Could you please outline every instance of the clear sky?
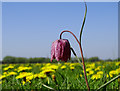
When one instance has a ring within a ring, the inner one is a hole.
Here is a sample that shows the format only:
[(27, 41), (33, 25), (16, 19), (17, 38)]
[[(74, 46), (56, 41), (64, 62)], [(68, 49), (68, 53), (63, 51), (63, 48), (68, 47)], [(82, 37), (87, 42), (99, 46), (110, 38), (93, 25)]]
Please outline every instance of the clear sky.
[[(60, 32), (62, 32), (62, 30), (68, 30), (72, 31), (79, 39), (79, 34), (83, 19), (85, 10), (85, 7), (83, 2), (57, 2), (59, 3), (51, 2), (21, 2), (17, 3), (9, 2), (3, 2), (2, 5), (2, 52), (3, 57), (7, 56), (7, 55), (19, 57), (50, 57), (51, 46), (52, 42), (59, 38)], [(90, 57), (97, 56), (102, 59), (107, 59), (109, 58), (114, 59), (118, 57), (118, 3), (116, 2), (88, 2), (87, 5), (88, 9), (86, 21), (82, 37), (82, 44), (84, 55), (84, 56), (88, 58)], [(67, 38), (70, 42), (71, 46), (75, 49), (76, 52), (79, 57), (81, 56), (79, 49), (79, 47), (77, 43), (71, 34), (67, 33), (64, 33), (62, 37), (63, 38)], [(72, 53), (72, 57), (74, 57), (73, 55)]]

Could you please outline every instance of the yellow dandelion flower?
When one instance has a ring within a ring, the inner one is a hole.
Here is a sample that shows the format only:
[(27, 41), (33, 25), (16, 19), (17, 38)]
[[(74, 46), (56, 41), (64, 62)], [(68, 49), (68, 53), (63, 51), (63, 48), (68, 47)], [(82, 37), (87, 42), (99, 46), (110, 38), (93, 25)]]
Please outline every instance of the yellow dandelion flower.
[(108, 73), (112, 75), (118, 74), (116, 72), (116, 71), (117, 70), (112, 70)]
[(26, 73), (28, 72), (23, 72), (21, 73), (17, 76), (16, 75), (16, 79), (18, 79), (23, 78), (34, 74), (30, 72)]
[(94, 74), (96, 75), (92, 75), (91, 79), (93, 80), (96, 79), (96, 80), (102, 78), (102, 75), (98, 74)]
[(6, 71), (9, 69), (11, 69), (15, 67), (11, 65), (9, 65), (9, 66), (4, 68), (3, 70)]
[(52, 80), (55, 81), (56, 79), (55, 75), (53, 73), (52, 78)]
[(70, 67), (71, 70), (74, 70), (76, 68), (74, 67)]
[(82, 74), (80, 74), (80, 77), (82, 77)]
[(47, 62), (46, 66), (50, 66), (52, 64), (48, 63)]
[(99, 67), (95, 68), (95, 71), (100, 70), (101, 66), (97, 66)]
[(119, 68), (117, 69), (116, 70), (116, 74), (120, 74), (120, 68)]
[(33, 77), (36, 78), (37, 78), (39, 74), (34, 74)]
[(52, 69), (46, 69), (41, 72), (45, 74), (53, 73), (56, 71)]
[(93, 70), (91, 68), (87, 68), (86, 71), (88, 71)]
[(98, 71), (97, 74), (99, 74), (103, 75), (103, 71)]
[(41, 72), (37, 75), (39, 78), (43, 78), (42, 79), (47, 77), (46, 74), (45, 74), (42, 72)]
[(0, 80), (1, 80), (7, 76), (5, 75), (0, 75)]
[(33, 79), (34, 77), (33, 73), (32, 75), (26, 76), (26, 82), (27, 82)]
[(25, 83), (25, 81), (22, 81), (22, 85), (26, 84)]
[(95, 72), (93, 70), (89, 70), (91, 71), (88, 71), (87, 75), (91, 75)]
[(108, 75), (111, 77), (113, 77), (113, 75), (111, 74)]
[(61, 68), (61, 69), (65, 69), (66, 67), (64, 64)]
[(108, 73), (107, 75), (107, 79), (109, 77)]
[(120, 62), (117, 62), (115, 63), (117, 67), (120, 63)]
[(33, 68), (31, 67), (25, 67), (21, 66), (18, 68), (18, 72), (25, 70), (29, 70)]
[(95, 68), (95, 63), (90, 63), (92, 64), (87, 64), (86, 66), (87, 68), (91, 68), (91, 69)]
[(16, 75), (18, 74), (15, 72), (9, 72), (7, 75), (7, 76)]
[(58, 69), (58, 66), (56, 65), (51, 65), (50, 68), (53, 69)]
[(74, 66), (76, 64), (72, 63), (71, 62), (70, 66)]
[(6, 72), (2, 73), (5, 75), (8, 73)]

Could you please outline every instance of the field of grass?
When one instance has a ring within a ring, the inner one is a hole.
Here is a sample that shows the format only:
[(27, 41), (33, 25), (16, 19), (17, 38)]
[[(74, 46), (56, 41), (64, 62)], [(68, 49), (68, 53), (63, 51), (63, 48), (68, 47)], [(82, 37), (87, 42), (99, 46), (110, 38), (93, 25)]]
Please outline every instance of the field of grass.
[[(61, 89), (87, 89), (86, 85), (82, 68), (79, 63), (47, 63), (39, 64), (41, 63), (37, 63), (35, 64), (6, 64), (0, 65), (1, 67), (0, 83), (2, 87), (2, 89), (43, 89), (41, 90), (54, 89), (56, 90)], [(120, 68), (119, 66), (120, 62), (97, 62), (91, 63), (93, 62), (87, 62), (86, 65), (87, 76), (90, 89), (96, 89), (100, 87), (100, 86), (108, 81), (119, 74), (120, 74)], [(118, 80), (116, 80), (114, 81), (102, 89), (118, 89)]]

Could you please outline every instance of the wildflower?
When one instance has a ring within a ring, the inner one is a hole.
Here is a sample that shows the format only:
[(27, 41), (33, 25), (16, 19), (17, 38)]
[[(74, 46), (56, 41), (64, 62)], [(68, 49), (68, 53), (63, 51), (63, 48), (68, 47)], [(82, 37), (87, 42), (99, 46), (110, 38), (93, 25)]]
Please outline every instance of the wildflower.
[(34, 74), (29, 72), (27, 73), (28, 72), (24, 72), (20, 73), (17, 77), (16, 75), (16, 79), (23, 78)]
[(98, 71), (97, 74), (101, 74), (102, 76), (103, 72), (104, 71)]
[(115, 75), (116, 74), (116, 70), (112, 70), (108, 73), (110, 74), (114, 74)]
[(34, 77), (33, 73), (32, 75), (26, 76), (26, 82), (28, 82), (34, 78)]
[(9, 65), (9, 66), (4, 68), (3, 70), (6, 71), (9, 69), (11, 69), (15, 67), (11, 65)]
[(80, 74), (80, 77), (82, 77), (82, 74)]
[[(92, 68), (87, 68), (86, 71), (90, 71), (91, 69)], [(83, 72), (84, 72), (84, 71), (83, 70)]]
[(91, 75), (95, 72), (93, 70), (89, 70), (91, 71), (88, 71), (87, 75)]
[(0, 80), (4, 79), (6, 76), (7, 75), (0, 75)]
[(116, 70), (116, 74), (120, 74), (120, 68), (119, 68), (117, 69)]
[(74, 67), (70, 67), (71, 70), (74, 70), (76, 68)]
[(32, 76), (35, 78), (42, 78), (42, 79), (47, 77), (46, 74), (43, 73), (43, 72), (39, 72), (41, 73), (35, 74)]
[(6, 75), (9, 76), (17, 75), (17, 73), (15, 72), (10, 72)]
[(21, 66), (18, 68), (18, 72), (28, 70), (32, 69), (32, 67), (25, 67)]
[(102, 78), (102, 75), (98, 74), (94, 74), (96, 75), (92, 75), (91, 79), (93, 80), (96, 79), (96, 80)]
[(95, 68), (95, 71), (97, 71), (101, 69), (101, 66), (97, 66), (99, 67)]
[(5, 75), (8, 73), (6, 72), (2, 73)]
[(57, 80), (56, 79), (55, 75), (52, 75), (52, 76), (53, 81)]
[(116, 70), (111, 70), (109, 73), (110, 77), (114, 77), (112, 76), (118, 74), (118, 69)]
[(66, 39), (61, 39), (57, 40), (52, 43), (51, 54), (51, 63), (53, 59), (56, 59), (57, 61), (61, 60), (66, 62), (69, 58), (70, 60), (71, 53), (70, 48), (70, 44), (68, 40)]
[(45, 74), (49, 76), (51, 72), (52, 73), (55, 73), (55, 70), (51, 69), (45, 69), (47, 70), (43, 70), (41, 73)]
[(64, 64), (61, 68), (61, 69), (65, 69), (66, 67)]
[(41, 71), (38, 75), (38, 77), (42, 79), (47, 77), (45, 73), (44, 75)]
[(108, 73), (107, 75), (107, 79), (109, 77)]
[(22, 85), (26, 84), (25, 83), (25, 81), (22, 81)]
[(120, 62), (117, 62), (115, 63), (117, 67), (118, 66), (120, 65)]

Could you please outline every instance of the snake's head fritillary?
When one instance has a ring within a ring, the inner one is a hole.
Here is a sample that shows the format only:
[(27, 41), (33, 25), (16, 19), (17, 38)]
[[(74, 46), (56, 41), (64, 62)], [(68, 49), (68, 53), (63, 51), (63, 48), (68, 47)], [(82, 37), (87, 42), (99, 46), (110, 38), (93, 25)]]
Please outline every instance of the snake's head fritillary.
[(61, 60), (67, 62), (68, 58), (69, 60), (71, 56), (70, 44), (68, 40), (66, 39), (61, 39), (57, 40), (52, 43), (51, 52), (51, 63), (53, 59), (56, 59), (57, 61)]

